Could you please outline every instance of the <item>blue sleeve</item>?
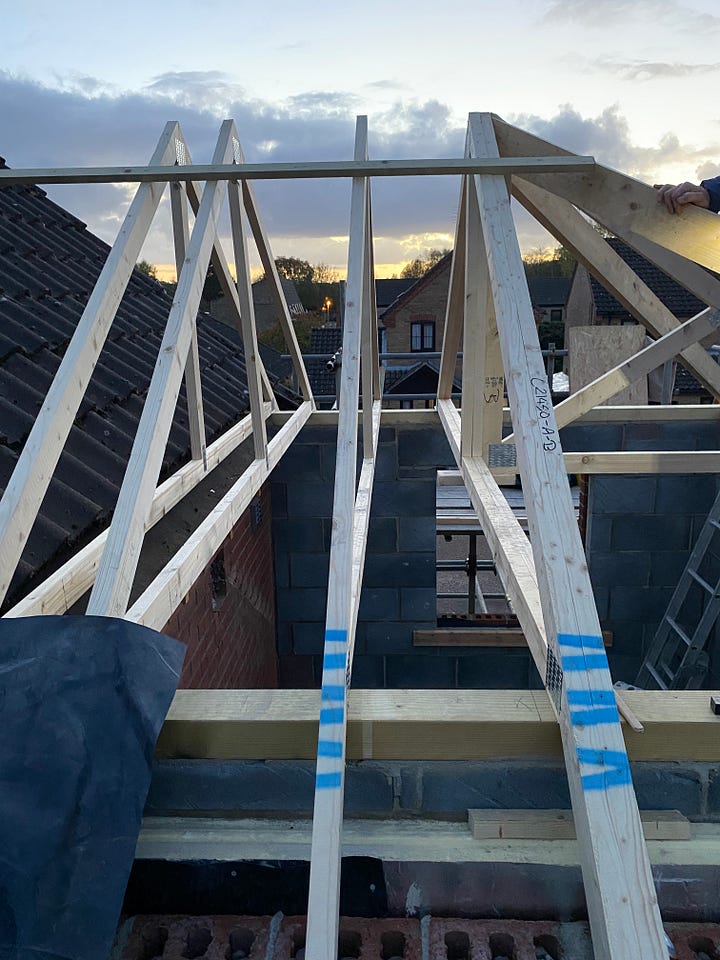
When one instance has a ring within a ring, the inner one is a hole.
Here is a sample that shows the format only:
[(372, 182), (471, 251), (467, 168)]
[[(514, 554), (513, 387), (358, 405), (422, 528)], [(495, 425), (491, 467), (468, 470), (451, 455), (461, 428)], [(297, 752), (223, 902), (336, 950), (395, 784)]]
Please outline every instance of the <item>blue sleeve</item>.
[(709, 209), (713, 212), (717, 213), (720, 212), (720, 177), (716, 177), (701, 181), (701, 186), (706, 188), (710, 197), (710, 204)]

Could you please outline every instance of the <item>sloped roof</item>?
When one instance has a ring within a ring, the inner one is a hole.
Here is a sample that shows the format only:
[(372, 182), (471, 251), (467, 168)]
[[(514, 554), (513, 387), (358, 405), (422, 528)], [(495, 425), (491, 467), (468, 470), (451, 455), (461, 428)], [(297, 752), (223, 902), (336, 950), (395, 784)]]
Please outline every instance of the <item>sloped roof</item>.
[[(87, 230), (82, 222), (48, 199), (44, 191), (36, 187), (17, 186), (0, 189), (0, 491), (4, 489), (110, 249)], [(109, 523), (142, 410), (171, 303), (160, 284), (135, 270), (128, 285), (11, 586), (7, 602), (15, 600), (68, 555), (72, 549)], [(198, 335), (205, 418), (209, 443), (249, 410), (243, 351), (239, 334), (205, 313), (198, 316)], [(161, 477), (167, 476), (190, 458), (186, 398), (183, 384), (164, 459)], [(275, 351), (262, 351), (272, 369)], [(282, 388), (278, 390), (292, 406), (293, 395)], [(278, 378), (269, 370), (271, 382)]]
[(449, 269), (452, 259), (452, 252), (444, 256), (421, 277), (414, 281), (414, 283), (399, 295), (379, 316), (380, 321), (387, 316), (395, 313), (410, 301), (429, 284), (433, 282), (445, 271)]
[[(678, 319), (687, 319), (704, 309), (706, 305), (658, 267), (619, 238), (612, 237), (605, 240), (608, 244), (628, 265)], [(591, 274), (590, 278), (592, 294), (597, 314), (603, 317), (610, 317), (620, 319), (631, 319), (631, 315)]]
[(528, 286), (532, 305), (539, 308), (548, 307), (562, 307), (566, 305), (571, 284), (571, 277), (562, 277), (558, 278), (528, 278)]
[(417, 278), (394, 278), (390, 279), (375, 279), (376, 304), (379, 311), (381, 311), (392, 303), (402, 294), (415, 284)]
[(342, 330), (338, 327), (324, 327), (311, 329), (310, 354), (318, 354), (322, 356), (318, 359), (306, 358), (305, 362), (308, 376), (314, 396), (334, 396), (336, 392), (336, 372), (327, 369), (326, 363), (342, 345)]
[[(389, 368), (386, 373), (384, 394), (391, 396), (395, 394), (431, 393), (437, 391), (440, 366), (439, 361), (429, 360), (420, 360), (406, 367)], [(461, 384), (458, 378), (453, 378), (453, 392), (461, 392)]]

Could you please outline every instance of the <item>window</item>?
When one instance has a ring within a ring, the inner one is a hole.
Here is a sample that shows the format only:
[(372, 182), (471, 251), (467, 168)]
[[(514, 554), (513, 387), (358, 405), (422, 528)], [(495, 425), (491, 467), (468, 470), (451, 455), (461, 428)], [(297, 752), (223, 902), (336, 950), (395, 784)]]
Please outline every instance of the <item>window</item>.
[(554, 308), (550, 310), (550, 322), (562, 322), (562, 308)]
[(435, 321), (411, 322), (411, 352), (433, 352), (435, 349)]

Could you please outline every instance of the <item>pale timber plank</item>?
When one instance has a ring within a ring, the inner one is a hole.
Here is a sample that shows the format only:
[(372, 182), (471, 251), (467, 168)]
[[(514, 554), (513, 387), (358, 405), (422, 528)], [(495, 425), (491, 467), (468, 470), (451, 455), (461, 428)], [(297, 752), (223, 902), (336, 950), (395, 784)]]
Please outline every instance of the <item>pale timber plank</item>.
[[(516, 177), (513, 181), (513, 194), (531, 214), (553, 234), (613, 295), (653, 336), (659, 337), (673, 330), (678, 324), (678, 320), (664, 304), (578, 212), (569, 201), (557, 197), (535, 184)], [(692, 345), (683, 350), (683, 364), (716, 396), (720, 395), (720, 367), (700, 345)], [(708, 280), (695, 291), (703, 300), (717, 282), (704, 271), (695, 269)]]
[(125, 614), (124, 618), (158, 630), (163, 628), (230, 532), (281, 458), (307, 421), (312, 411), (312, 404), (304, 402), (268, 445), (267, 458), (255, 460), (221, 499), (191, 536)]
[[(475, 839), (535, 839), (539, 840), (576, 839), (576, 833), (572, 811), (556, 809), (516, 810), (468, 809), (468, 825), (470, 832)], [(678, 811), (639, 811), (643, 833), (646, 840), (689, 840), (691, 836), (690, 821)]]
[[(203, 407), (196, 319), (193, 323), (190, 349), (185, 371), (185, 377), (188, 412), (188, 422), (192, 459), (206, 461), (206, 436)], [(171, 211), (176, 269), (176, 277), (180, 276), (186, 253), (189, 236), (189, 221), (187, 205), (187, 193), (185, 185), (181, 183), (173, 183), (170, 187)]]
[[(56, 615), (64, 613), (92, 586), (100, 557), (108, 534), (106, 529), (38, 586), (26, 597), (5, 613), (4, 617), (16, 617), (46, 615)], [(242, 443), (251, 435), (251, 419), (249, 415), (233, 426), (207, 448), (206, 465), (199, 461), (192, 461), (179, 469), (156, 489), (146, 527), (146, 532), (159, 521)], [(265, 403), (265, 415), (269, 416), (271, 409), (270, 404)]]
[(569, 473), (622, 474), (679, 474), (712, 473), (720, 472), (720, 451), (620, 451), (589, 453), (564, 453), (565, 470)]
[[(664, 934), (631, 780), (630, 772), (582, 544), (577, 528), (524, 271), (510, 209), (510, 199), (505, 179), (481, 174), (475, 178), (503, 356), (508, 374), (508, 393), (518, 441), (517, 448), (548, 642), (562, 679), (559, 720), (580, 853), (595, 956), (599, 960), (625, 960), (630, 955), (666, 960)], [(498, 155), (490, 114), (470, 114), (469, 127), (472, 155)]]
[[(245, 164), (241, 176), (242, 180), (389, 176), (442, 175), (471, 173), (485, 171), (504, 174), (514, 172), (586, 170), (595, 167), (595, 160), (591, 157), (541, 155), (536, 157), (522, 157), (475, 159), (441, 159), (338, 161), (321, 161)], [(0, 187), (16, 184), (107, 183), (151, 182), (156, 181), (171, 182), (189, 180), (212, 182), (234, 178), (236, 173), (228, 163), (184, 165), (171, 170), (168, 176), (159, 165), (162, 161), (154, 158), (148, 166), (56, 168), (33, 168), (0, 170)]]
[[(195, 222), (155, 367), (103, 554), (87, 608), (88, 615), (121, 616), (125, 614), (144, 534), (145, 527), (176, 405), (180, 382), (189, 350), (192, 325), (197, 312), (216, 232), (216, 222), (227, 183), (220, 181), (206, 186)], [(224, 121), (213, 159), (219, 162), (232, 156), (232, 122)]]
[[(516, 757), (561, 758), (562, 748), (559, 729), (549, 696), (543, 690), (349, 690), (348, 698), (347, 759), (420, 760), (494, 759)], [(218, 759), (315, 759), (317, 749), (320, 690), (181, 690), (176, 693), (157, 744), (156, 755), (163, 758)], [(623, 727), (629, 758), (634, 761), (720, 762), (719, 719), (708, 708), (708, 691), (625, 691), (627, 703), (646, 728), (642, 735), (627, 725)]]
[[(166, 183), (158, 182), (139, 187), (65, 353), (8, 483), (0, 504), (0, 602), (4, 598), (80, 404), (165, 188)], [(176, 155), (175, 139), (179, 134), (179, 126), (173, 122), (166, 124), (150, 163), (154, 166), (174, 164)]]
[(463, 177), (458, 209), (449, 283), (438, 385), (438, 399), (449, 399), (451, 396), (464, 320), (466, 231), (467, 178)]
[[(343, 360), (341, 368), (336, 463), (322, 682), (311, 854), (306, 952), (309, 960), (335, 960), (337, 953), (347, 710), (347, 681), (351, 671), (358, 602), (353, 602), (353, 562), (356, 552), (354, 519), (361, 339), (363, 318), (370, 320), (363, 301), (368, 290), (368, 204), (369, 184), (366, 178), (353, 178), (351, 202), (347, 282), (343, 336)], [(357, 117), (354, 159), (367, 158), (367, 117)], [(365, 372), (367, 396), (372, 399), (372, 375), (369, 367)]]

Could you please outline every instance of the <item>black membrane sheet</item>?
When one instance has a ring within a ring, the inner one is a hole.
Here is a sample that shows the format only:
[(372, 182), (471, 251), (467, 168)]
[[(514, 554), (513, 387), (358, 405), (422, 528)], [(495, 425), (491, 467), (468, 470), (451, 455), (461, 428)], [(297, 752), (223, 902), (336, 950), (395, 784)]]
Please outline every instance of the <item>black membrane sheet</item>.
[(0, 619), (0, 960), (101, 960), (109, 956), (131, 866), (149, 784), (154, 746), (179, 680), (185, 646), (170, 637), (118, 618), (61, 616)]

